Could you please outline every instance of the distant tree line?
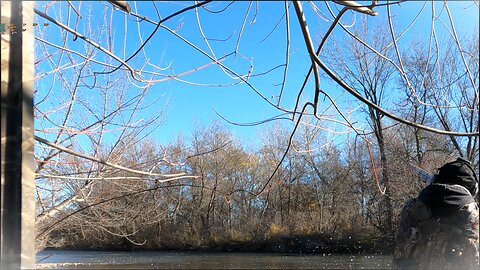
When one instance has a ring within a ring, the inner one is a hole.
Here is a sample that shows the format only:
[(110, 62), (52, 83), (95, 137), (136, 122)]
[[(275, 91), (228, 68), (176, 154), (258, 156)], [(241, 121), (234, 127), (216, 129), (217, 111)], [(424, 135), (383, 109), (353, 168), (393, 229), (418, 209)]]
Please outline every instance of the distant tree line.
[[(74, 201), (59, 215), (37, 226), (38, 246), (90, 248), (178, 248), (212, 247), (226, 244), (264, 241), (283, 235), (335, 235), (339, 237), (390, 238), (395, 235), (389, 224), (397, 224), (398, 215), (404, 202), (415, 195), (424, 186), (415, 172), (409, 170), (407, 163), (412, 161), (418, 155), (414, 137), (415, 133), (410, 129), (398, 126), (385, 130), (387, 163), (391, 179), (389, 192), (381, 193), (385, 187), (375, 181), (375, 173), (379, 179), (385, 170), (376, 162), (373, 169), (371, 159), (379, 160), (379, 150), (363, 141), (348, 140), (338, 145), (332, 143), (322, 146), (323, 139), (320, 132), (307, 128), (303, 129), (294, 141), (295, 148), (310, 149), (315, 151), (290, 151), (270, 185), (260, 194), (254, 194), (262, 186), (285, 149), (285, 143), (289, 134), (287, 130), (278, 125), (271, 126), (265, 133), (259, 149), (253, 150), (246, 149), (225, 128), (217, 124), (195, 130), (189, 139), (179, 137), (175, 142), (168, 145), (159, 145), (151, 141), (142, 143), (114, 155), (121, 155), (129, 167), (138, 169), (155, 167), (155, 171), (175, 173), (185, 171), (199, 178), (160, 183), (153, 177), (128, 180), (128, 174), (113, 170), (90, 188), (83, 198)], [(433, 170), (456, 153), (446, 137), (424, 134), (422, 146), (423, 167)], [(66, 180), (56, 179), (56, 184), (63, 186), (56, 196), (64, 196), (75, 192), (83, 184), (74, 178)], [(166, 153), (173, 159), (165, 162), (186, 161), (173, 167), (156, 166)], [(387, 220), (385, 200), (387, 193), (392, 204), (393, 220)]]

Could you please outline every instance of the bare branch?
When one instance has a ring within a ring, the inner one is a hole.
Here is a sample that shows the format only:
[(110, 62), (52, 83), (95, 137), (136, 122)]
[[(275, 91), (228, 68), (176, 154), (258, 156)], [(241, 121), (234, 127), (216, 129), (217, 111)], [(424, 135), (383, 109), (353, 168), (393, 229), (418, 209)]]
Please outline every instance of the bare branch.
[(79, 153), (76, 152), (69, 149), (56, 144), (54, 144), (44, 139), (37, 136), (34, 136), (37, 141), (58, 149), (66, 153), (80, 157), (86, 159), (97, 162), (104, 165), (119, 169), (125, 171), (138, 174), (150, 176), (171, 177), (177, 177), (186, 175), (185, 173), (171, 174), (159, 174), (148, 172), (143, 171), (135, 170), (121, 166), (122, 165), (113, 164), (104, 160), (93, 157)]

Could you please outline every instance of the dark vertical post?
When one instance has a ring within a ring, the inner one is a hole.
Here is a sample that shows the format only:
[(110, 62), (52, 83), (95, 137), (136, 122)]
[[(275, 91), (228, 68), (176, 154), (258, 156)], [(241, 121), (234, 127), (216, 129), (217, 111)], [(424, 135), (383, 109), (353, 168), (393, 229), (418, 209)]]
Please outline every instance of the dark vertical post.
[(1, 187), (1, 233), (0, 251), (1, 257), (1, 269), (35, 268), (35, 253), (34, 249), (35, 202), (33, 192), (34, 187), (33, 158), (33, 64), (34, 53), (33, 32), (31, 27), (33, 22), (33, 2), (19, 1), (1, 1), (1, 13), (2, 23), (6, 24), (7, 30), (1, 37)]

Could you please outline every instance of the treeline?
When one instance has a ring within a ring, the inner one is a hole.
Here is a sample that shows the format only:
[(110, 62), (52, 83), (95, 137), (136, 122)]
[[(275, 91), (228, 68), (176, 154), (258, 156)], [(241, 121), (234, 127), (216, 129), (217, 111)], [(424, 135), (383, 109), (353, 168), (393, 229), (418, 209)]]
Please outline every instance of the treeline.
[[(315, 104), (324, 113), (317, 118), (304, 114), (300, 120), (298, 109), (293, 124), (302, 121), (291, 140), (293, 126), (272, 125), (258, 136), (258, 147), (248, 148), (219, 123), (199, 128), (167, 145), (160, 145), (152, 139), (144, 139), (159, 125), (161, 113), (153, 109), (146, 121), (138, 119), (151, 104), (147, 104), (147, 90), (133, 94), (123, 78), (110, 85), (110, 77), (105, 77), (105, 83), (83, 95), (70, 94), (49, 96), (71, 98), (68, 102), (52, 102), (47, 109), (51, 113), (58, 112), (57, 123), (41, 114), (36, 119), (38, 126), (45, 126), (41, 133), (58, 147), (36, 147), (37, 247), (151, 249), (231, 248), (242, 246), (275, 251), (272, 243), (295, 236), (291, 241), (315, 251), (320, 247), (330, 246), (332, 251), (341, 242), (350, 247), (377, 244), (378, 248), (386, 247), (394, 240), (399, 214), (404, 203), (415, 195), (424, 185), (409, 167), (410, 163), (432, 172), (446, 162), (460, 155), (470, 158), (478, 172), (479, 137), (473, 135), (479, 131), (478, 101), (479, 67), (478, 53), (479, 45), (478, 32), (462, 40), (461, 56), (457, 43), (452, 40), (439, 47), (423, 42), (408, 41), (408, 50), (398, 52), (390, 41), (391, 33), (382, 25), (368, 28), (365, 20), (357, 34), (378, 50), (374, 51), (349, 37), (335, 36), (325, 49), (325, 60), (344, 81), (369, 101), (370, 106), (363, 105), (352, 111), (345, 109), (360, 103), (338, 97), (338, 103)], [(391, 122), (389, 117), (370, 104), (393, 112), (410, 125)], [(57, 108), (57, 104), (79, 104), (71, 114), (69, 105)], [(75, 114), (71, 124), (75, 129), (64, 128), (70, 116)], [(425, 126), (436, 132), (451, 132), (448, 136), (425, 131)], [(78, 153), (88, 153), (91, 159), (86, 162), (84, 155)], [(396, 58), (402, 58), (402, 64), (394, 65)], [(101, 98), (89, 97), (96, 91)], [(69, 78), (80, 76), (74, 71)], [(279, 246), (288, 246), (284, 240)], [(180, 172), (186, 176), (175, 177)]]
[[(121, 158), (127, 167), (161, 173), (186, 172), (199, 178), (194, 179), (180, 179), (162, 183), (153, 176), (130, 180), (125, 172), (113, 169), (75, 198), (63, 212), (37, 226), (37, 247), (132, 249), (187, 249), (243, 246), (246, 250), (267, 244), (286, 236), (310, 237), (320, 243), (333, 237), (340, 241), (354, 238), (364, 245), (374, 242), (381, 247), (393, 241), (395, 229), (390, 230), (387, 223), (397, 224), (398, 215), (404, 202), (415, 195), (423, 185), (414, 172), (409, 170), (408, 163), (417, 164), (415, 158), (422, 149), (423, 168), (433, 170), (456, 153), (445, 137), (423, 133), (422, 148), (415, 147), (414, 133), (408, 128), (396, 127), (385, 130), (391, 191), (386, 192), (381, 181), (384, 170), (379, 164), (378, 148), (361, 139), (346, 139), (340, 144), (336, 144), (323, 137), (320, 128), (305, 127), (297, 132), (285, 159), (264, 190), (260, 193), (286, 149), (289, 133), (285, 127), (273, 126), (264, 133), (259, 148), (254, 150), (245, 149), (222, 125), (214, 124), (194, 132), (189, 139), (178, 138), (175, 143), (166, 146), (158, 145), (151, 141), (136, 145), (114, 153), (112, 159)], [(68, 198), (86, 182), (73, 177), (69, 179), (55, 179), (55, 185), (62, 187), (56, 196)], [(386, 220), (385, 211), (393, 211), (393, 221)], [(387, 210), (385, 202), (388, 193), (392, 208)], [(76, 166), (77, 173), (82, 169)]]

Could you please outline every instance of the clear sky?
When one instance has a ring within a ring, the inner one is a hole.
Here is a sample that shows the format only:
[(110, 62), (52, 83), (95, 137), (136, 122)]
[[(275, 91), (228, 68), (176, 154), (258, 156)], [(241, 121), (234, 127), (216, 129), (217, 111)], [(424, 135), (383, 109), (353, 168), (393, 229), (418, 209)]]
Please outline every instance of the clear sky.
[[(149, 99), (160, 101), (144, 116), (164, 113), (162, 125), (152, 133), (152, 138), (161, 143), (168, 143), (180, 133), (188, 137), (196, 124), (207, 125), (215, 119), (223, 123), (244, 143), (255, 146), (258, 136), (266, 126), (239, 127), (228, 124), (217, 116), (214, 109), (230, 121), (244, 123), (259, 121), (282, 113), (270, 105), (244, 83), (238, 84), (239, 80), (230, 76), (208, 58), (168, 31), (160, 28), (141, 52), (129, 63), (140, 68), (148, 57), (150, 63), (165, 69), (162, 73), (170, 75), (186, 73), (179, 81), (171, 79), (152, 85), (148, 91)], [(209, 44), (218, 59), (237, 50), (238, 54), (229, 56), (221, 62), (242, 75), (250, 74), (249, 82), (265, 97), (275, 103), (280, 92), (283, 78), (287, 42), (284, 16), (286, 3), (276, 1), (242, 2), (211, 2), (206, 7), (211, 11), (225, 10), (220, 13), (210, 13), (199, 7), (198, 13), (202, 31), (209, 40)], [(309, 61), (293, 6), (289, 6), (290, 23), (289, 62), (281, 104), (287, 109), (293, 109), (296, 96), (309, 68)], [(153, 30), (154, 26), (117, 11), (112, 16), (113, 32), (113, 51), (120, 56), (130, 56)], [(212, 52), (200, 33), (195, 10), (190, 10), (166, 22), (166, 25), (210, 55)], [(478, 30), (479, 12), (476, 2), (448, 1), (459, 37)], [(323, 2), (315, 2), (319, 10), (316, 14), (308, 2), (302, 2), (316, 48), (320, 39), (333, 21)], [(399, 43), (401, 50), (408, 50), (408, 42), (414, 37), (423, 38), (428, 35), (432, 19), (432, 2), (428, 2), (421, 14)], [(426, 2), (413, 1), (391, 6), (399, 34), (413, 21)], [(434, 1), (436, 19), (435, 26), (440, 34), (449, 35), (445, 30), (450, 24), (442, 2)], [(156, 21), (158, 16), (152, 3), (148, 1), (134, 3), (130, 0), (132, 11)], [(191, 2), (157, 2), (157, 7), (162, 19), (192, 3)], [(94, 24), (104, 24), (102, 12), (111, 8), (106, 1), (93, 3), (90, 19)], [(370, 22), (388, 27), (386, 7), (378, 7), (379, 16), (367, 18)], [(335, 98), (343, 92), (328, 80), (322, 78), (322, 86)], [(361, 14), (351, 13), (346, 15), (342, 21), (346, 25), (359, 21)], [(58, 34), (51, 28), (44, 32), (52, 43), (61, 44)], [(338, 101), (343, 108), (353, 107), (349, 94), (344, 94)], [(313, 91), (311, 82), (302, 96), (302, 101), (311, 100)], [(87, 17), (79, 21), (78, 31), (97, 30), (84, 28)], [(80, 8), (80, 2), (72, 2), (74, 6), (85, 11), (89, 4), (85, 1)], [(70, 47), (84, 46), (82, 41), (69, 41)], [(37, 7), (41, 10), (51, 2), (37, 2)], [(336, 13), (339, 6), (329, 3)], [(71, 14), (71, 25), (75, 23), (75, 16)], [(45, 79), (41, 85), (46, 85), (52, 79)], [(127, 39), (124, 45), (125, 26), (127, 30)], [(54, 14), (54, 8), (49, 8), (47, 13)], [(341, 30), (338, 26), (333, 34), (337, 34)], [(146, 70), (153, 70), (152, 66), (147, 66)], [(99, 52), (99, 58), (106, 57)], [(94, 38), (101, 33), (93, 33)], [(196, 67), (201, 70), (191, 72)], [(246, 14), (251, 3), (251, 10)]]

